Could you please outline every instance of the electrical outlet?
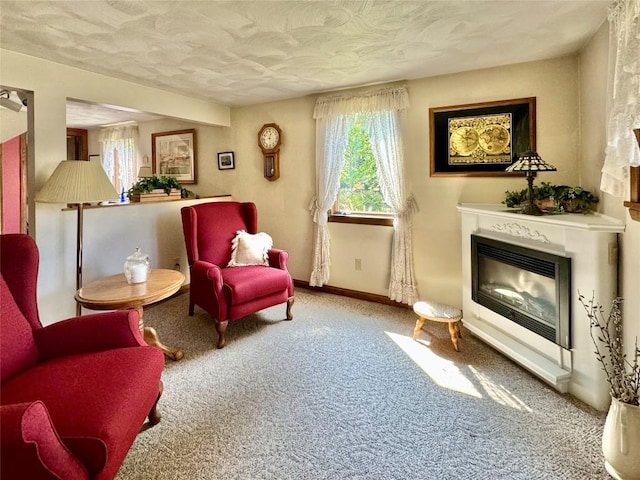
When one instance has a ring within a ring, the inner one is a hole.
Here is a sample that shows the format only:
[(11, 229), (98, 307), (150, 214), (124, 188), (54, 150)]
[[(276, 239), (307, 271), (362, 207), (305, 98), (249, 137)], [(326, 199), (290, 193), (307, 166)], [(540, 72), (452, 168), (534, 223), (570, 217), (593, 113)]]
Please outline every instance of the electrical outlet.
[(356, 258), (355, 261), (355, 270), (357, 271), (361, 271), (362, 269), (362, 261), (360, 258)]

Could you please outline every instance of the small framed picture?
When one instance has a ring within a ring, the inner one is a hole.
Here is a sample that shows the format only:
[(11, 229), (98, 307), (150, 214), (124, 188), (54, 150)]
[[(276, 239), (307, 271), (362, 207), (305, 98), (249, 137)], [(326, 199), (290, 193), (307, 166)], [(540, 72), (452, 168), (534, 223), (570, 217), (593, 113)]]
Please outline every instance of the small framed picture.
[(222, 152), (218, 154), (218, 169), (221, 170), (234, 169), (235, 167), (234, 152)]

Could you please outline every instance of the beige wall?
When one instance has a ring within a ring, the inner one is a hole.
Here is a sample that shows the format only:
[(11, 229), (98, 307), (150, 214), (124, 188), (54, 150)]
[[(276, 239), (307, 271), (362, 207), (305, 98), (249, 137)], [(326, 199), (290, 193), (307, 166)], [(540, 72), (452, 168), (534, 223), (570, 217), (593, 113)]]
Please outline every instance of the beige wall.
[[(596, 189), (599, 185), (601, 169), (604, 161), (604, 153), (606, 145), (608, 54), (608, 24), (604, 23), (580, 55), (580, 79), (581, 175), (584, 187)], [(600, 208), (602, 213), (618, 218), (626, 222), (625, 232), (619, 236), (620, 251), (619, 266), (619, 295), (624, 298), (624, 327), (625, 349), (629, 356), (633, 356), (633, 339), (640, 336), (640, 222), (632, 221), (623, 205), (622, 200), (602, 193)]]
[[(35, 92), (36, 184), (40, 186), (65, 154), (65, 107), (66, 97), (130, 107), (174, 117), (183, 116), (185, 120), (168, 119), (140, 127), (141, 155), (150, 154), (150, 132), (195, 127), (199, 133), (198, 184), (190, 188), (202, 194), (225, 192), (237, 199), (255, 201), (259, 209), (259, 228), (272, 234), (276, 245), (290, 251), (290, 269), (295, 279), (308, 280), (311, 268), (311, 246), (313, 225), (307, 208), (315, 190), (315, 124), (312, 118), (314, 96), (227, 110), (183, 97), (13, 53), (2, 51), (1, 83)], [(536, 181), (577, 184), (592, 188), (598, 185), (604, 130), (604, 108), (607, 56), (606, 31), (600, 31), (581, 55), (405, 82), (411, 96), (406, 146), (409, 190), (415, 194), (420, 210), (414, 221), (414, 245), (416, 274), (420, 296), (461, 306), (460, 219), (454, 206), (460, 202), (500, 203), (506, 190), (525, 188), (525, 180), (520, 178), (429, 178), (429, 108), (443, 106), (533, 96), (537, 97), (537, 149), (544, 159), (558, 166), (558, 172), (541, 175)], [(391, 235), (390, 227), (331, 224), (332, 256), (331, 285), (385, 295), (388, 278)], [(62, 219), (59, 206), (39, 205), (37, 210), (38, 230), (36, 239), (43, 252), (39, 293), (44, 311), (55, 311), (58, 319), (73, 312), (73, 246), (74, 233)], [(635, 312), (634, 329), (638, 329), (640, 259), (639, 222), (630, 222), (622, 238), (621, 267), (622, 292), (627, 298), (627, 311)], [(281, 155), (281, 179), (271, 183), (263, 178), (263, 157), (257, 145), (257, 133), (261, 125), (274, 121), (285, 131)], [(217, 151), (234, 150), (237, 169), (221, 172), (217, 170)], [(605, 197), (601, 207), (607, 214), (629, 219), (619, 200)], [(362, 271), (355, 271), (355, 258), (362, 259)]]
[[(228, 107), (116, 79), (20, 54), (0, 49), (0, 84), (34, 93), (33, 123), (35, 167), (32, 197), (44, 183), (60, 161), (66, 158), (66, 99), (71, 98), (96, 103), (118, 105), (171, 117), (180, 117), (199, 123), (213, 125), (228, 125), (230, 116)], [(35, 238), (40, 250), (40, 269), (38, 291), (42, 321), (47, 323), (70, 316), (75, 312), (73, 297), (75, 289), (75, 226), (70, 230), (65, 220), (70, 212), (60, 212), (63, 205), (47, 204), (37, 204), (35, 211)], [(121, 264), (121, 258), (113, 258), (113, 265)]]
[[(575, 55), (556, 59), (411, 81), (407, 81), (411, 104), (408, 114), (406, 156), (409, 191), (414, 193), (420, 208), (414, 222), (414, 246), (416, 275), (420, 296), (461, 306), (461, 246), (460, 219), (455, 207), (460, 202), (498, 203), (503, 200), (505, 190), (526, 188), (523, 178), (498, 178), (429, 177), (429, 107), (436, 107), (535, 96), (537, 100), (538, 151), (544, 159), (557, 166), (559, 172), (540, 175), (537, 181), (578, 184), (578, 60)], [(239, 161), (238, 174), (247, 177), (243, 185), (232, 185), (231, 194), (258, 202), (262, 226), (272, 234), (279, 244), (290, 251), (293, 276), (301, 280), (309, 280), (311, 245), (313, 228), (307, 207), (315, 190), (315, 122), (312, 117), (315, 96), (234, 109), (231, 120)], [(331, 224), (332, 264), (329, 285), (386, 295), (389, 270), (391, 231), (389, 227)], [(284, 142), (281, 153), (281, 179), (272, 183), (262, 178), (262, 156), (255, 140), (261, 124), (276, 122), (284, 130)], [(355, 258), (362, 258), (362, 271), (355, 271)]]

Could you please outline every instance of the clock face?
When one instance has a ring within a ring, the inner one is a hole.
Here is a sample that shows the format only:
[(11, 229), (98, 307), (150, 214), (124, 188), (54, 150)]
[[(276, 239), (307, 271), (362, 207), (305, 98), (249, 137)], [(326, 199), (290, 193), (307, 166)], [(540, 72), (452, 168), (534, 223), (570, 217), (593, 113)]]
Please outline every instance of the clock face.
[(278, 131), (275, 127), (270, 126), (265, 128), (260, 135), (260, 143), (263, 148), (267, 150), (272, 149), (276, 147), (278, 143), (280, 135)]

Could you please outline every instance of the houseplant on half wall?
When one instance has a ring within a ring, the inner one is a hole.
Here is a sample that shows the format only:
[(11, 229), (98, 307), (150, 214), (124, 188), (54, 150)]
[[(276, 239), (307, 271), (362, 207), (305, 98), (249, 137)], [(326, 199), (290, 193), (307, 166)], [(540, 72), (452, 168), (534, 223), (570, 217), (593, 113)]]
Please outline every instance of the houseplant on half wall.
[(628, 360), (624, 352), (622, 340), (623, 327), (621, 307), (622, 298), (613, 299), (609, 315), (605, 316), (603, 308), (592, 299), (587, 302), (581, 294), (579, 299), (585, 310), (590, 322), (590, 332), (595, 348), (595, 353), (605, 373), (609, 386), (612, 400), (603, 431), (602, 444), (606, 470), (613, 477), (619, 480), (640, 480), (640, 366), (639, 362), (640, 352), (636, 338), (632, 360)]
[(195, 194), (182, 186), (175, 177), (167, 176), (150, 176), (141, 179), (128, 190), (127, 195), (130, 200), (133, 200), (135, 195), (147, 194), (155, 190), (162, 190), (166, 195), (170, 195), (171, 191), (180, 192), (180, 198), (200, 198)]

